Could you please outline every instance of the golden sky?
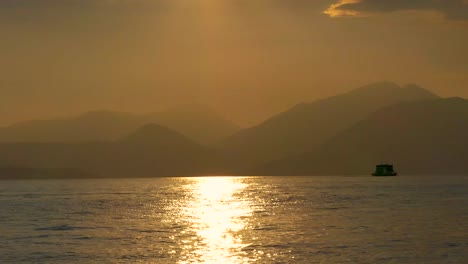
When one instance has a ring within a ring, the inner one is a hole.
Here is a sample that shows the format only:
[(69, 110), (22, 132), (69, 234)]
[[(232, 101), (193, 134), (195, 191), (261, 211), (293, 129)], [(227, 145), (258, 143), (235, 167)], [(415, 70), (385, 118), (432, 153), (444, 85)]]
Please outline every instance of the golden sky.
[(393, 0), (164, 0), (1, 0), (0, 8), (0, 125), (32, 118), (44, 118), (76, 114), (88, 110), (105, 109), (138, 112), (154, 111), (176, 104), (199, 103), (211, 106), (239, 124), (249, 125), (299, 102), (310, 101), (339, 93), (371, 82), (389, 80), (399, 83), (416, 83), (443, 96), (468, 96), (468, 3), (464, 0), (417, 0), (411, 1)]

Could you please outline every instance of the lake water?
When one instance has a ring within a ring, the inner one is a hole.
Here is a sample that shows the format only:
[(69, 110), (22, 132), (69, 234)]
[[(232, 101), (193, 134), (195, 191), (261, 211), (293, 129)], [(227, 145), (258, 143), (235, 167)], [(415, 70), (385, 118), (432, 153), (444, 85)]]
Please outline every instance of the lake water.
[(404, 176), (383, 178), (363, 176), (359, 177), (235, 177), (77, 180), (0, 181), (0, 263), (327, 263), (468, 263), (468, 176)]

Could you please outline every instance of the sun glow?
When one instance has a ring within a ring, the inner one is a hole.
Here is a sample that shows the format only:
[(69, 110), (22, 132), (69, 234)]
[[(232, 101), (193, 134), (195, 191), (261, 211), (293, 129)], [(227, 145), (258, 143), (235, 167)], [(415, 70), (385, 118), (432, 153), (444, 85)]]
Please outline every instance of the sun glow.
[(185, 209), (185, 214), (190, 220), (190, 229), (197, 235), (197, 242), (187, 241), (185, 250), (187, 250), (186, 259), (182, 259), (179, 263), (248, 263), (247, 257), (243, 254), (242, 249), (248, 245), (242, 243), (242, 236), (237, 233), (246, 227), (245, 218), (251, 215), (252, 210), (247, 202), (237, 198), (235, 195), (245, 188), (245, 184), (236, 181), (236, 178), (226, 177), (214, 177), (212, 178), (198, 178), (189, 187), (193, 195), (193, 200), (189, 203)]

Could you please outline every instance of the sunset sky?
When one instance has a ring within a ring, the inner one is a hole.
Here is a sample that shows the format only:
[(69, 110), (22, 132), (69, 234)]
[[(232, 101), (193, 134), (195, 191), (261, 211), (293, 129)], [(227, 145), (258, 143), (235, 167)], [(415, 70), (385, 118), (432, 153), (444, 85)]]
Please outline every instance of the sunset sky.
[(172, 105), (194, 103), (209, 105), (240, 125), (250, 125), (301, 101), (310, 101), (325, 97), (376, 81), (390, 80), (401, 84), (416, 83), (443, 96), (457, 96), (468, 97), (468, 0), (462, 0), (175, 0), (0, 0), (0, 125), (33, 118), (45, 118), (71, 115), (90, 110), (105, 109), (138, 112), (156, 111)]

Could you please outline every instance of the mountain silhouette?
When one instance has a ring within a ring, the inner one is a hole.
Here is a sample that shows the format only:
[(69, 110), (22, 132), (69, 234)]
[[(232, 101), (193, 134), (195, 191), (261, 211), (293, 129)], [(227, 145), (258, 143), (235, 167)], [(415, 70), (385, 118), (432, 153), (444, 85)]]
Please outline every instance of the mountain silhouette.
[(191, 104), (189, 105), (182, 105), (168, 109), (164, 111), (153, 113), (146, 116), (147, 120), (154, 120), (155, 123), (171, 128), (192, 139), (202, 144), (211, 145), (232, 135), (240, 129), (238, 126), (227, 120), (212, 109), (203, 105)]
[(242, 158), (244, 163), (252, 165), (303, 153), (308, 151), (320, 145), (357, 122), (365, 118), (378, 109), (398, 103), (439, 98), (430, 92), (415, 85), (409, 85), (402, 87), (390, 82), (382, 82), (368, 85), (343, 94), (309, 103), (302, 103), (285, 112), (277, 115), (254, 127), (242, 130), (223, 142), (220, 147), (237, 155)]
[[(214, 147), (194, 141), (195, 129), (191, 137), (175, 129), (162, 125), (165, 119), (186, 132), (201, 119), (209, 120), (207, 113), (187, 114), (192, 107), (177, 111), (169, 109), (170, 113), (141, 115), (107, 111), (91, 112), (74, 119), (26, 122), (0, 131), (1, 137), (15, 130), (21, 132), (17, 138), (37, 137), (37, 142), (14, 142), (0, 143), (0, 173), (7, 171), (17, 175), (33, 174), (54, 177), (64, 174), (103, 177), (145, 177), (244, 174), (255, 175), (320, 175), (343, 174), (369, 174), (377, 163), (386, 162), (394, 163), (399, 173), (465, 173), (464, 165), (468, 162), (467, 138), (468, 130), (468, 101), (461, 98), (442, 99), (428, 91), (415, 85), (399, 86), (388, 81), (365, 86), (343, 94), (309, 103), (300, 104), (285, 112), (279, 114), (257, 126), (240, 131)], [(206, 121), (206, 127), (199, 125), (196, 129), (200, 131), (217, 126), (218, 121)], [(217, 131), (211, 140), (224, 133)], [(212, 120), (221, 120), (214, 114)], [(61, 140), (50, 141), (55, 136)], [(157, 119), (160, 123), (150, 122)]]
[(51, 120), (36, 120), (20, 123), (7, 127), (0, 128), (0, 142), (39, 142), (43, 143), (58, 142), (75, 142), (98, 141), (116, 140), (149, 123), (154, 123), (171, 128), (188, 137), (202, 144), (208, 144), (217, 141), (230, 135), (237, 131), (238, 127), (227, 121), (213, 111), (203, 106), (182, 106), (184, 107), (173, 108), (160, 112), (140, 115), (122, 112), (112, 111), (91, 111), (74, 118), (59, 119)]
[(18, 123), (8, 127), (0, 128), (0, 142), (39, 142), (43, 143), (50, 142), (77, 142), (107, 140), (115, 140), (143, 125), (145, 121), (141, 120), (135, 115), (123, 112), (107, 111), (91, 111), (74, 118), (47, 120), (35, 120)]
[(401, 174), (465, 174), (468, 161), (468, 104), (468, 100), (460, 98), (450, 98), (399, 104), (382, 109), (337, 135), (313, 151), (303, 154), (272, 162), (255, 169), (256, 173), (271, 175), (308, 175), (349, 174), (369, 174), (377, 163), (386, 162), (394, 163)]
[(193, 146), (197, 145), (193, 141), (177, 132), (166, 127), (155, 124), (147, 124), (128, 135), (119, 140), (119, 142), (124, 142), (129, 144), (142, 145), (146, 145), (166, 147), (181, 146)]
[(116, 141), (100, 141), (73, 143), (6, 143), (0, 144), (0, 167), (14, 167), (33, 168), (40, 170), (54, 168), (71, 168), (100, 177), (147, 177), (170, 176), (186, 176), (215, 174), (221, 170), (223, 161), (222, 155), (209, 148), (194, 142), (190, 139), (168, 128), (153, 124), (149, 124)]
[(78, 179), (89, 178), (93, 178), (97, 176), (82, 171), (77, 169), (61, 168), (44, 168), (40, 169), (36, 168), (18, 167), (0, 167), (0, 180), (11, 179), (51, 179), (74, 178)]

